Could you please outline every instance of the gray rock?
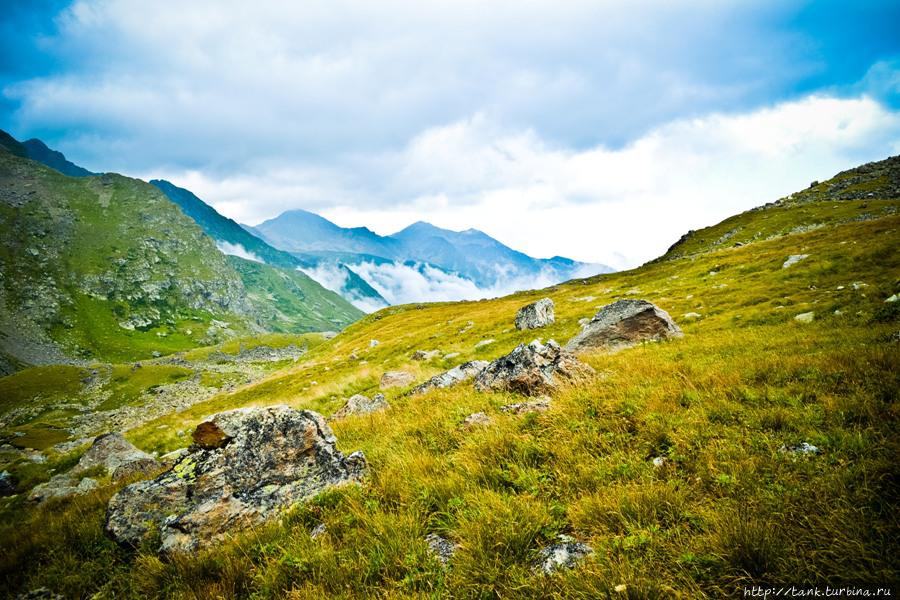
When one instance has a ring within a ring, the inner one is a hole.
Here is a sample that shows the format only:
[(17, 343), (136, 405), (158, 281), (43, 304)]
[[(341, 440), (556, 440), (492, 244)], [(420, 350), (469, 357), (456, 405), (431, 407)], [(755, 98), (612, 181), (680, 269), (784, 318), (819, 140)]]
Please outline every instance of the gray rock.
[(554, 310), (554, 302), (549, 298), (544, 298), (523, 307), (517, 313), (515, 319), (515, 325), (516, 329), (521, 330), (535, 329), (544, 327), (554, 323), (555, 319)]
[(805, 313), (801, 313), (795, 316), (794, 320), (801, 323), (810, 323), (814, 321), (815, 313), (813, 312), (807, 312)]
[(140, 478), (146, 478), (154, 474), (162, 468), (163, 464), (151, 457), (129, 461), (119, 465), (113, 472), (111, 478), (113, 482), (118, 482)]
[(113, 496), (108, 505), (106, 531), (111, 538), (124, 545), (137, 546), (151, 529), (159, 532), (161, 553), (188, 551), (218, 543), (240, 529), (261, 523), (278, 514), (283, 508), (309, 498), (331, 486), (360, 481), (367, 470), (365, 458), (359, 451), (346, 457), (337, 449), (334, 434), (320, 415), (310, 411), (300, 411), (284, 406), (240, 409), (220, 413), (198, 426), (189, 452), (168, 471), (153, 479), (129, 485)]
[(486, 361), (469, 361), (431, 378), (425, 382), (417, 386), (411, 390), (411, 394), (421, 394), (433, 389), (445, 388), (473, 378), (486, 368), (490, 364)]
[(130, 443), (119, 433), (108, 433), (95, 438), (93, 444), (81, 458), (74, 471), (81, 471), (98, 466), (103, 466), (109, 475), (114, 473), (118, 468), (133, 462), (140, 463), (145, 466), (155, 463), (155, 468), (160, 466), (152, 456), (140, 450)]
[(411, 384), (414, 380), (414, 376), (408, 372), (402, 371), (388, 371), (383, 374), (380, 381), (380, 389), (388, 389), (396, 387), (403, 387)]
[(314, 527), (310, 532), (310, 536), (312, 539), (316, 539), (326, 534), (328, 529), (324, 523), (320, 523)]
[(373, 348), (377, 347), (380, 343), (379, 340), (375, 339), (371, 339), (369, 343), (369, 348)]
[(429, 551), (443, 566), (447, 566), (459, 546), (448, 539), (434, 533), (426, 535), (425, 540), (428, 545)]
[(482, 412), (478, 412), (469, 415), (465, 418), (462, 424), (462, 428), (466, 430), (472, 429), (478, 427), (488, 426), (492, 423), (492, 419), (486, 414)]
[(597, 348), (609, 350), (617, 350), (635, 345), (643, 342), (683, 336), (681, 329), (676, 325), (667, 312), (644, 300), (628, 300), (618, 301), (602, 307), (581, 332), (569, 341), (566, 347), (569, 351), (578, 352)]
[(785, 269), (805, 259), (810, 255), (806, 254), (799, 254), (797, 255), (790, 255), (784, 263), (783, 262), (782, 268)]
[(689, 313), (684, 313), (682, 316), (683, 319), (694, 319), (702, 317), (703, 316), (699, 313), (695, 312), (687, 312)]
[(532, 564), (532, 568), (535, 573), (541, 573), (545, 575), (550, 575), (559, 570), (574, 568), (585, 558), (593, 553), (593, 549), (587, 544), (579, 542), (568, 536), (560, 535), (557, 543), (545, 547), (540, 550), (537, 558)]
[(441, 352), (438, 350), (425, 351), (423, 350), (418, 350), (412, 354), (412, 360), (421, 361), (427, 361), (438, 356)]
[(53, 476), (50, 480), (34, 487), (30, 492), (28, 496), (28, 501), (40, 503), (52, 498), (59, 498), (71, 496), (83, 495), (91, 491), (97, 487), (97, 481), (91, 478), (79, 478), (73, 474), (67, 473)]
[(549, 409), (551, 401), (549, 397), (542, 397), (537, 399), (501, 406), (500, 409), (503, 412), (519, 415), (535, 412), (543, 412)]
[(17, 484), (16, 478), (10, 473), (4, 470), (5, 471), (0, 472), (0, 497), (12, 496), (16, 494)]
[(551, 393), (557, 389), (560, 380), (576, 381), (594, 373), (593, 369), (580, 361), (552, 340), (545, 345), (541, 344), (537, 339), (527, 345), (521, 344), (508, 354), (493, 361), (475, 378), (475, 388), (479, 391), (486, 391), (490, 390), (515, 392), (530, 396)]
[(790, 446), (784, 445), (780, 448), (780, 451), (786, 453), (806, 455), (817, 455), (821, 453), (821, 450), (817, 447), (806, 442), (803, 442), (799, 444)]
[(357, 394), (348, 399), (344, 406), (342, 407), (332, 415), (331, 419), (338, 419), (353, 415), (359, 415), (368, 414), (389, 408), (389, 404), (387, 403), (383, 394), (377, 394), (371, 399), (361, 394)]
[(482, 340), (480, 341), (475, 344), (475, 349), (480, 348), (494, 343), (495, 339), (490, 338), (492, 339), (488, 339)]

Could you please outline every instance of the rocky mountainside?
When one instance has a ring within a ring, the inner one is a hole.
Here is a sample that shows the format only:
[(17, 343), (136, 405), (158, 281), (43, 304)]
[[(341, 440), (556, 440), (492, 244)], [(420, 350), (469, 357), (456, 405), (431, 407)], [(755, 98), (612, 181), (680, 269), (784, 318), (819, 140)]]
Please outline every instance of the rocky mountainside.
[[(207, 234), (215, 240), (218, 248), (225, 253), (291, 270), (307, 270), (318, 266), (318, 261), (300, 258), (288, 252), (276, 249), (253, 233), (252, 228), (246, 228), (231, 219), (223, 216), (187, 189), (181, 188), (165, 180), (153, 180), (149, 182), (160, 189), (203, 229)], [(387, 306), (387, 301), (374, 289), (355, 273), (344, 265), (335, 265), (335, 276), (329, 279), (317, 279), (318, 283), (333, 291), (363, 310), (372, 310)]]
[(67, 359), (123, 359), (143, 357), (212, 342), (238, 334), (281, 329), (297, 331), (339, 329), (359, 317), (360, 312), (301, 273), (279, 274), (274, 267), (263, 266), (269, 282), (285, 278), (304, 292), (303, 313), (284, 310), (301, 306), (292, 295), (283, 303), (267, 289), (254, 295), (256, 275), (245, 280), (247, 269), (237, 269), (193, 221), (156, 188), (138, 180), (113, 174), (72, 178), (6, 149), (0, 151), (0, 330), (2, 337), (2, 369), (8, 371), (24, 364), (39, 364)]

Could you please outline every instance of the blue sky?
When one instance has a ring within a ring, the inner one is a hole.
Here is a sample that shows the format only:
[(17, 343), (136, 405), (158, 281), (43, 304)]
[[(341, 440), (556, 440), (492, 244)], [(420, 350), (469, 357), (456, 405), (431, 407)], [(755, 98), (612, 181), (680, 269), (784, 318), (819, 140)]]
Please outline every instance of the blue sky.
[(558, 254), (624, 267), (654, 257), (684, 232), (781, 196), (861, 162), (900, 153), (900, 2), (879, 2), (513, 2), (228, 2), (11, 0), (0, 7), (0, 126), (19, 138), (39, 137), (88, 169), (164, 178), (189, 188), (227, 215), (252, 224), (295, 206), (313, 210), (347, 226), (365, 225), (387, 234), (419, 219), (452, 229), (479, 228), (512, 246), (538, 256)]

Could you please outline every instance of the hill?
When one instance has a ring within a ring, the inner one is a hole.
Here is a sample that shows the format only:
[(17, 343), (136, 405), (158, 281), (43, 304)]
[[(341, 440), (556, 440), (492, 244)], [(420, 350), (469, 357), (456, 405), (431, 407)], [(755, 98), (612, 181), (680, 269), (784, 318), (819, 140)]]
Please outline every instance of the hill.
[(3, 337), (1, 362), (6, 372), (24, 365), (87, 359), (125, 360), (172, 352), (238, 335), (273, 330), (338, 329), (355, 320), (361, 313), (299, 272), (288, 276), (297, 286), (302, 282), (308, 305), (306, 312), (288, 315), (246, 298), (254, 292), (255, 277), (245, 280), (248, 269), (236, 269), (205, 234), (154, 186), (116, 174), (71, 178), (31, 160), (0, 149), (0, 264), (3, 278), (0, 282), (0, 333)]
[[(69, 596), (155, 597), (546, 597), (713, 598), (739, 596), (746, 585), (768, 581), (814, 584), (897, 581), (900, 532), (894, 512), (900, 479), (897, 402), (900, 385), (900, 303), (899, 200), (893, 179), (877, 176), (839, 198), (825, 192), (845, 180), (841, 174), (814, 194), (772, 204), (691, 234), (660, 260), (626, 272), (606, 274), (493, 300), (390, 307), (363, 318), (333, 339), (310, 345), (306, 353), (243, 385), (219, 390), (178, 411), (153, 416), (128, 428), (127, 437), (144, 451), (166, 452), (191, 444), (191, 428), (212, 413), (238, 407), (282, 404), (334, 414), (353, 393), (374, 394), (386, 371), (405, 370), (418, 382), (468, 359), (493, 359), (534, 338), (569, 340), (599, 307), (618, 299), (646, 298), (670, 313), (683, 329), (684, 337), (610, 353), (596, 352), (580, 356), (597, 375), (551, 394), (547, 411), (520, 415), (500, 409), (523, 398), (508, 392), (475, 392), (469, 384), (408, 396), (404, 387), (384, 390), (389, 410), (331, 422), (342, 451), (364, 450), (372, 473), (362, 486), (336, 487), (274, 521), (209, 550), (162, 561), (149, 545), (132, 551), (119, 548), (102, 533), (108, 499), (120, 485), (98, 475), (99, 488), (77, 499), (26, 508), (20, 495), (0, 505), (6, 551), (0, 559), (0, 578), (11, 592), (45, 586)], [(95, 392), (80, 374), (46, 366), (0, 380), (0, 390), (20, 390), (3, 404), (6, 440), (44, 424), (68, 431), (77, 419), (57, 408), (60, 395), (87, 408)], [(531, 568), (541, 549), (564, 533), (595, 549), (577, 568), (548, 576)], [(40, 465), (8, 450), (5, 467), (28, 486), (74, 463), (85, 445), (73, 449), (49, 447)], [(517, 331), (512, 324), (518, 307), (546, 296), (556, 302), (556, 323), (537, 331)], [(173, 377), (165, 358), (146, 363), (139, 389), (149, 389)], [(447, 568), (429, 551), (426, 535), (439, 534), (456, 546)], [(186, 354), (184, 370), (200, 369), (219, 349)], [(414, 350), (439, 350), (424, 362), (411, 360)], [(896, 158), (864, 168), (894, 170)], [(153, 406), (149, 394), (123, 401)], [(737, 226), (742, 239), (718, 241)], [(466, 425), (468, 416), (481, 412), (481, 426)], [(124, 365), (119, 386), (136, 373)]]

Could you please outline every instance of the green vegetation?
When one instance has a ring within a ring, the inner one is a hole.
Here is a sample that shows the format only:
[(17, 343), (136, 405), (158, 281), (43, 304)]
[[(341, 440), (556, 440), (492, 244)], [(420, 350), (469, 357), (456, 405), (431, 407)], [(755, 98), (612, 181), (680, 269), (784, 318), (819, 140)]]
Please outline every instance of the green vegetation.
[[(248, 385), (221, 392), (182, 411), (159, 416), (126, 434), (145, 451), (165, 451), (188, 445), (191, 427), (211, 413), (241, 406), (282, 403), (330, 414), (352, 393), (375, 393), (382, 372), (402, 368), (422, 379), (465, 360), (496, 357), (535, 337), (567, 341), (600, 306), (620, 298), (646, 298), (669, 312), (685, 331), (681, 339), (581, 357), (598, 372), (589, 384), (561, 389), (545, 413), (514, 416), (498, 410), (518, 397), (502, 393), (475, 393), (468, 384), (413, 397), (388, 389), (389, 411), (332, 422), (341, 449), (365, 451), (372, 471), (364, 486), (338, 488), (293, 509), (271, 525), (236, 535), (231, 543), (191, 555), (162, 560), (147, 547), (127, 552), (102, 536), (106, 502), (116, 487), (108, 485), (87, 496), (28, 509), (14, 502), (2, 515), (0, 579), (10, 592), (46, 586), (69, 597), (204, 598), (440, 597), (713, 598), (735, 596), (749, 582), (891, 582), (900, 579), (900, 528), (895, 505), (900, 493), (900, 442), (896, 436), (900, 382), (897, 303), (884, 302), (900, 290), (897, 199), (867, 200), (869, 216), (859, 220), (860, 200), (800, 202), (740, 214), (744, 242), (703, 245), (736, 227), (734, 222), (697, 232), (663, 259), (636, 269), (493, 300), (393, 307), (363, 318), (331, 341), (318, 341), (303, 358)], [(577, 568), (548, 577), (532, 573), (531, 560), (561, 533), (588, 542), (596, 551)], [(556, 302), (556, 324), (538, 331), (517, 332), (512, 321), (518, 307), (547, 295)], [(428, 552), (425, 535), (437, 532), (461, 545), (446, 570)], [(468, 431), (459, 427), (467, 415), (483, 410), (494, 422)], [(413, 363), (413, 351), (436, 349), (460, 356)], [(783, 450), (806, 441), (822, 451), (806, 455)], [(786, 269), (783, 262), (798, 253), (809, 256)], [(325, 523), (327, 533), (312, 539), (310, 530)], [(796, 321), (796, 315), (811, 312), (813, 322)]]

